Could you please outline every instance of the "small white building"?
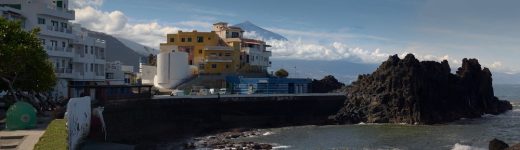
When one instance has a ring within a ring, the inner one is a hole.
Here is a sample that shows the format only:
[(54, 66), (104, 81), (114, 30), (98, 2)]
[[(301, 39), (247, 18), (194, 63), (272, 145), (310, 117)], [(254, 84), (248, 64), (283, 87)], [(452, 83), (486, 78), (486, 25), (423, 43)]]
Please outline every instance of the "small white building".
[(154, 78), (154, 86), (160, 89), (171, 89), (180, 84), (186, 79), (190, 76), (190, 68), (188, 62), (188, 53), (178, 51), (178, 47), (169, 45), (165, 46), (166, 45), (161, 45), (160, 52), (157, 56), (157, 73)]
[(105, 69), (106, 75), (106, 83), (110, 85), (130, 85), (135, 83), (135, 77), (136, 75), (134, 71), (134, 66), (124, 65), (119, 61), (115, 61), (113, 62), (107, 62), (106, 65), (106, 71)]

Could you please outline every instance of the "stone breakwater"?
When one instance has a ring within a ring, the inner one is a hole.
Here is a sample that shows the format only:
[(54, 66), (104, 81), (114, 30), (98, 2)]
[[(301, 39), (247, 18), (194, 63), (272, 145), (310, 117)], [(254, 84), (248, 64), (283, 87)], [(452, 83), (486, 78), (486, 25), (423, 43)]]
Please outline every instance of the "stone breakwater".
[(451, 68), (446, 60), (441, 62), (429, 61), (419, 61), (412, 54), (408, 54), (404, 59), (400, 59), (397, 55), (391, 56), (384, 62), (372, 74), (360, 75), (356, 81), (346, 88), (347, 98), (343, 107), (333, 118), (339, 123), (357, 123), (361, 122), (370, 123), (388, 123), (431, 124), (450, 122), (462, 118), (474, 118), (479, 117), (484, 114), (498, 114), (512, 109), (511, 104), (507, 101), (499, 100), (494, 94), (492, 83), (492, 74), (488, 68), (482, 68), (477, 59), (462, 59), (462, 66), (458, 68), (455, 74), (451, 74)]

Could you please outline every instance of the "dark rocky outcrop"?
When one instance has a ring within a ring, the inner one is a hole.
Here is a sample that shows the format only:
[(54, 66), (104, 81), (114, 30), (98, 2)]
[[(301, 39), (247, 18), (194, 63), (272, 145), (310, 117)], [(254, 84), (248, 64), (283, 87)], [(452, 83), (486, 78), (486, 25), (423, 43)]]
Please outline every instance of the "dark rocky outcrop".
[(388, 60), (382, 63), (374, 73), (365, 75), (360, 75), (357, 80), (346, 88), (347, 98), (343, 107), (333, 118), (339, 123), (357, 123), (361, 122), (374, 123), (410, 123), (431, 124), (448, 122), (463, 118), (474, 118), (479, 117), (484, 114), (498, 114), (512, 109), (511, 104), (507, 101), (498, 100), (494, 95), (492, 84), (491, 71), (487, 68), (482, 69), (477, 59), (463, 59), (461, 67), (453, 75), (447, 60), (440, 62), (428, 61), (418, 61), (413, 54), (408, 54), (404, 59), (400, 59), (397, 55), (390, 56)]
[(489, 143), (489, 150), (520, 150), (520, 144), (515, 144), (517, 145), (510, 146), (503, 141), (499, 140), (495, 138), (496, 139), (491, 140)]
[(341, 88), (346, 85), (345, 84), (338, 81), (335, 77), (331, 75), (328, 75), (323, 78), (324, 79), (319, 80), (313, 79), (313, 80), (310, 85), (311, 89), (311, 92), (316, 93), (328, 93)]
[(489, 150), (503, 150), (509, 147), (510, 146), (506, 143), (502, 141), (495, 138), (496, 139), (491, 140), (489, 143)]

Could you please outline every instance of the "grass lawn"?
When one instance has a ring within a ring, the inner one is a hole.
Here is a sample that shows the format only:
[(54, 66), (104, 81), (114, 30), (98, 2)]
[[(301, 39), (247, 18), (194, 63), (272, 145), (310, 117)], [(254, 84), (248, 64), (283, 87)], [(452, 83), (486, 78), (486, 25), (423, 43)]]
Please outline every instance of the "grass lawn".
[(54, 119), (48, 126), (45, 132), (33, 149), (38, 150), (64, 150), (68, 149), (68, 143), (67, 141), (68, 137), (66, 125), (66, 120), (62, 119)]

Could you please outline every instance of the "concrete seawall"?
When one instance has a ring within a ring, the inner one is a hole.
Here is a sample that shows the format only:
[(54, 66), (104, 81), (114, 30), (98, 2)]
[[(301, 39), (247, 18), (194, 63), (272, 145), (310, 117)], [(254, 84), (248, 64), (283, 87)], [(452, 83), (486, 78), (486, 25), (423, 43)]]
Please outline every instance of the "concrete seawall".
[(127, 143), (140, 143), (148, 141), (158, 142), (163, 141), (167, 142), (175, 139), (211, 133), (216, 131), (237, 128), (260, 128), (315, 124), (317, 125), (330, 123), (327, 117), (334, 114), (341, 108), (345, 100), (345, 96), (338, 94), (293, 94), (275, 95), (271, 94), (269, 95), (236, 95), (214, 96), (177, 97), (163, 96), (157, 96), (151, 99), (132, 101), (125, 101), (114, 103), (106, 104), (104, 115), (107, 127), (108, 137), (109, 141)]

